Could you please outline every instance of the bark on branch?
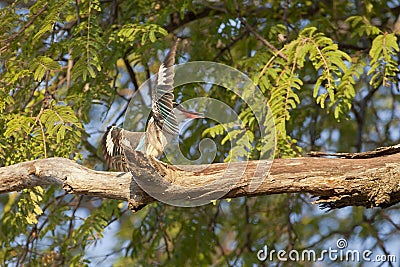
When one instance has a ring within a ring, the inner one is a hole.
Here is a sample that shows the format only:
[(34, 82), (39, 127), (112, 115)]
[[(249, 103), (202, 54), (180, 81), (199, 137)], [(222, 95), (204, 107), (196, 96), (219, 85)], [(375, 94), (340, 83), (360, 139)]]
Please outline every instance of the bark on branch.
[[(308, 157), (274, 160), (268, 176), (262, 171), (271, 161), (255, 161), (231, 163), (222, 163), (207, 165), (191, 165), (182, 170), (180, 166), (171, 166), (148, 158), (139, 152), (127, 151), (126, 156), (131, 160), (130, 167), (133, 173), (126, 173), (95, 171), (64, 158), (51, 158), (25, 162), (6, 167), (0, 168), (0, 193), (15, 191), (40, 185), (44, 186), (54, 184), (62, 186), (68, 193), (81, 194), (128, 201), (131, 209), (135, 211), (154, 201), (154, 196), (169, 195), (169, 200), (178, 202), (183, 201), (214, 197), (229, 198), (287, 193), (309, 193), (317, 199), (314, 203), (330, 208), (339, 208), (347, 206), (386, 207), (396, 204), (400, 201), (400, 155), (399, 146), (388, 148), (388, 155), (382, 155), (382, 150), (377, 150), (379, 157), (359, 158), (320, 158)], [(256, 189), (252, 188), (255, 182), (261, 182)]]

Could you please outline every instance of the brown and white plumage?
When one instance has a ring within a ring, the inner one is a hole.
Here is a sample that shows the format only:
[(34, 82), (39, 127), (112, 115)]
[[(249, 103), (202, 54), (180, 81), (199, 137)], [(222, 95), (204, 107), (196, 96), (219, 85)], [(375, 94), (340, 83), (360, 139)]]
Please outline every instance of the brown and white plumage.
[(174, 78), (174, 67), (176, 51), (178, 41), (177, 40), (171, 48), (164, 61), (161, 65), (158, 72), (157, 80), (157, 84), (152, 92), (152, 117), (155, 123), (159, 129), (169, 134), (178, 134), (178, 124), (175, 113), (173, 112), (174, 106), (174, 97), (173, 93), (174, 87), (173, 88)]
[(173, 92), (174, 88), (173, 86), (174, 80), (174, 67), (176, 51), (178, 41), (176, 41), (170, 50), (160, 67), (157, 75), (157, 84), (152, 91), (152, 114), (147, 126), (144, 142), (140, 144), (137, 150), (140, 150), (149, 156), (157, 157), (161, 155), (168, 141), (168, 135), (173, 135), (178, 134), (178, 124), (176, 116), (173, 110), (174, 106), (173, 100), (174, 98)]
[(133, 132), (127, 131), (114, 125), (108, 127), (106, 132), (103, 137), (102, 144), (103, 156), (108, 166), (118, 171), (128, 172), (129, 171), (124, 153), (124, 146), (129, 147), (133, 150), (137, 147), (140, 141), (143, 137), (145, 133), (143, 132)]
[(159, 157), (167, 144), (170, 136), (178, 134), (179, 130), (178, 126), (177, 115), (181, 115), (187, 118), (197, 118), (202, 116), (199, 113), (187, 111), (173, 102), (174, 97), (173, 93), (174, 73), (174, 67), (176, 51), (178, 39), (171, 48), (164, 61), (159, 68), (157, 80), (157, 84), (151, 93), (152, 97), (152, 106), (151, 117), (147, 125), (146, 133), (138, 133), (130, 132), (114, 126), (109, 127), (103, 138), (103, 151), (104, 157), (109, 165), (114, 168), (121, 171), (128, 171), (123, 147), (129, 145), (133, 150), (140, 151), (148, 156)]

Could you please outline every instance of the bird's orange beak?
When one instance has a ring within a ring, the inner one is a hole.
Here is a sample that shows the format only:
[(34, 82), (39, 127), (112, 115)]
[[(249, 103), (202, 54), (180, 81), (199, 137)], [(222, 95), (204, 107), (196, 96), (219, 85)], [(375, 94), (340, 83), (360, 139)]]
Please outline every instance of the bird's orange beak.
[(188, 111), (184, 112), (184, 113), (186, 117), (194, 119), (195, 118), (204, 118), (204, 115), (202, 113)]
[(189, 111), (184, 109), (181, 105), (178, 105), (174, 107), (176, 108), (180, 111), (185, 115), (185, 117), (193, 119), (196, 118), (204, 118), (204, 114), (196, 112)]

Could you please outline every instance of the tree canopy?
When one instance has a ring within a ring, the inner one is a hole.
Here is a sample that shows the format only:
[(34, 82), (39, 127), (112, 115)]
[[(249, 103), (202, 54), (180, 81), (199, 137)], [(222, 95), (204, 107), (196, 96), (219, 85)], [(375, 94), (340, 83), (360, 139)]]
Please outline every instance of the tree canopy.
[[(274, 120), (276, 131), (275, 158), (301, 157), (308, 151), (359, 152), (400, 143), (399, 68), (400, 1), (309, 1), (191, 1), (57, 0), (39, 1), (0, 1), (0, 167), (42, 158), (61, 157), (72, 159), (87, 167), (98, 170), (106, 170), (100, 143), (107, 126), (122, 123), (132, 97), (142, 84), (155, 73), (176, 37), (181, 38), (177, 53), (177, 62), (210, 61), (226, 64), (248, 75), (264, 95)], [(285, 194), (218, 200), (204, 206), (185, 208), (154, 202), (136, 213), (131, 212), (124, 201), (69, 194), (57, 186), (39, 187), (0, 195), (0, 264), (6, 266), (69, 265), (76, 266), (100, 264), (181, 266), (187, 265), (244, 266), (272, 263), (258, 261), (257, 252), (267, 244), (269, 249), (299, 250), (312, 249), (320, 251), (328, 247), (337, 248), (337, 239), (347, 240), (349, 249), (370, 250), (376, 254), (400, 256), (396, 247), (400, 227), (398, 205), (386, 209), (351, 207), (326, 212), (311, 204), (310, 196), (305, 194)], [(262, 158), (262, 136), (251, 109), (238, 95), (215, 86), (199, 84), (176, 87), (175, 96), (178, 102), (200, 96), (218, 99), (233, 109), (243, 121), (243, 129), (209, 120), (198, 120), (185, 126), (181, 134), (180, 149), (188, 159), (197, 159), (200, 154), (198, 147), (202, 138), (213, 138), (217, 148), (213, 163), (235, 160), (232, 155), (248, 160)], [(294, 262), (293, 266), (311, 266), (312, 262)], [(274, 265), (286, 264), (274, 258)], [(336, 263), (327, 259), (326, 264)]]

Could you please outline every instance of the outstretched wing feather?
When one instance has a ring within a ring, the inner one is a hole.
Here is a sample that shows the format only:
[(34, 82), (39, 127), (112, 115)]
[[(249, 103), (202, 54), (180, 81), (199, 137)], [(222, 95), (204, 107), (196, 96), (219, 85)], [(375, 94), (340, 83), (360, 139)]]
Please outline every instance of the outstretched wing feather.
[(166, 132), (170, 134), (178, 134), (178, 125), (176, 117), (173, 111), (173, 102), (174, 96), (173, 94), (174, 70), (173, 66), (175, 62), (176, 49), (177, 45), (177, 40), (170, 50), (164, 61), (161, 65), (158, 74), (157, 85), (152, 93), (152, 99), (153, 103), (152, 108), (154, 118), (156, 123), (159, 128)]

